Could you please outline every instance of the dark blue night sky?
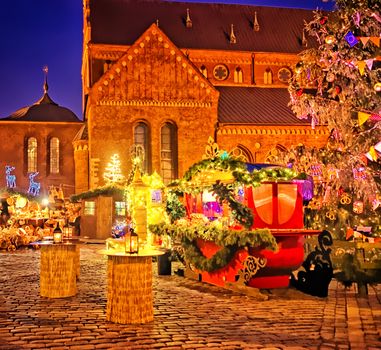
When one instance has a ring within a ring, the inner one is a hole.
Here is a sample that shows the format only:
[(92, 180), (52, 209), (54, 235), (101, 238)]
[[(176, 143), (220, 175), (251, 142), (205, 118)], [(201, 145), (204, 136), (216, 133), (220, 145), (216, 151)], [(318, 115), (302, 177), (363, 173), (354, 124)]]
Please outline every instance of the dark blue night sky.
[[(1, 87), (0, 100), (0, 118), (5, 117), (20, 108), (34, 103), (43, 95), (43, 66), (47, 65), (49, 69), (49, 94), (53, 100), (59, 104), (72, 110), (81, 118), (82, 109), (81, 84), (82, 28), (82, 0), (8, 0), (2, 2), (2, 8), (0, 14), (0, 35), (1, 39), (0, 70)], [(333, 8), (333, 1), (325, 2), (321, 0), (240, 0), (220, 1), (187, 0), (193, 2), (209, 2), (247, 4), (283, 7), (291, 7), (311, 9), (322, 8), (329, 9)]]

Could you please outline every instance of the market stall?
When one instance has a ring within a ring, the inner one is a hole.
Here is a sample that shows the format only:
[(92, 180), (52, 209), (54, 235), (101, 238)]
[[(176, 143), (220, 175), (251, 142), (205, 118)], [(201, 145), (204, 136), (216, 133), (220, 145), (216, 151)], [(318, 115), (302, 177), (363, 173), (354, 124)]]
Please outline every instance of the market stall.
[[(209, 147), (215, 151), (209, 153), (209, 157), (192, 166), (180, 180), (173, 184), (170, 190), (179, 196), (166, 205), (170, 210), (170, 216), (178, 218), (170, 224), (151, 225), (150, 229), (157, 234), (169, 234), (175, 242), (179, 242), (183, 251), (183, 255), (187, 269), (192, 271), (199, 280), (222, 286), (229, 282), (236, 282), (237, 278), (247, 286), (259, 288), (282, 288), (288, 286), (291, 272), (299, 268), (304, 260), (303, 240), (305, 235), (318, 234), (322, 231), (303, 229), (303, 192), (309, 187), (290, 169), (267, 164), (257, 165), (249, 165), (226, 152), (219, 151), (215, 144)], [(184, 218), (178, 219), (180, 210), (183, 210)]]

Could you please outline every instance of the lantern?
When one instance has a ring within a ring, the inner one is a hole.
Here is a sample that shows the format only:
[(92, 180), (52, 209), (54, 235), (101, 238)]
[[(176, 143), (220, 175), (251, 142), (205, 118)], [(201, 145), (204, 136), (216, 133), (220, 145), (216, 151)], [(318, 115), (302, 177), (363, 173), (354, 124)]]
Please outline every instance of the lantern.
[(63, 236), (66, 237), (71, 237), (72, 235), (72, 228), (69, 226), (65, 225), (63, 228)]
[(125, 252), (129, 254), (137, 254), (139, 246), (138, 237), (137, 233), (135, 232), (133, 228), (130, 228), (128, 233), (125, 234)]
[(62, 243), (63, 241), (63, 234), (60, 228), (59, 227), (58, 225), (54, 230), (53, 233), (53, 243)]

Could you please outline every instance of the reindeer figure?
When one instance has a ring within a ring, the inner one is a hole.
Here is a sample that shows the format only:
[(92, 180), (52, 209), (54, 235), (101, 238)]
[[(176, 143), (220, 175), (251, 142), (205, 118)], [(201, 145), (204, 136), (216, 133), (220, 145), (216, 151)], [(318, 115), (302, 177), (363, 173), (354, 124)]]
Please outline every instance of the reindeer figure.
[(40, 187), (40, 183), (39, 182), (35, 182), (34, 179), (39, 173), (40, 172), (31, 172), (33, 173), (29, 173), (29, 178), (30, 182), (28, 192), (30, 194), (36, 196), (39, 194)]
[(6, 165), (5, 168), (6, 175), (6, 179), (7, 187), (10, 188), (15, 188), (16, 186), (16, 175), (11, 174), (12, 171), (15, 170), (15, 167)]

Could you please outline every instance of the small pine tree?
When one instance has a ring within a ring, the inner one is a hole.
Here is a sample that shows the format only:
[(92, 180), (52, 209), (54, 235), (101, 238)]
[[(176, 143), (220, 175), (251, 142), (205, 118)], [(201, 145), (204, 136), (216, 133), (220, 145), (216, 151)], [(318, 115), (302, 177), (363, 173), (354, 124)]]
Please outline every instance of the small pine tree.
[(122, 174), (121, 169), (121, 162), (118, 154), (114, 154), (113, 156), (112, 154), (111, 160), (108, 164), (105, 170), (104, 174), (104, 178), (106, 182), (107, 185), (118, 184), (122, 184), (125, 178)]

